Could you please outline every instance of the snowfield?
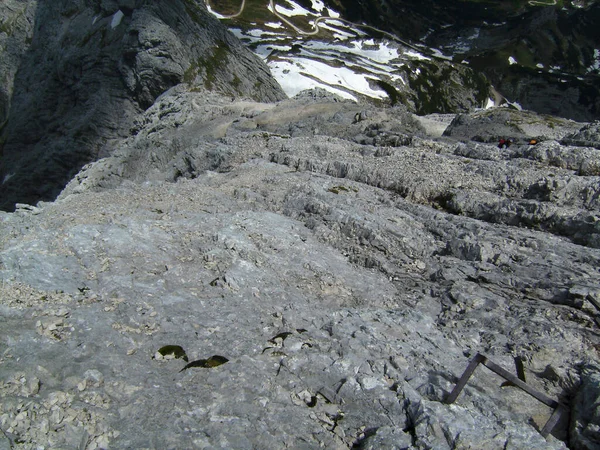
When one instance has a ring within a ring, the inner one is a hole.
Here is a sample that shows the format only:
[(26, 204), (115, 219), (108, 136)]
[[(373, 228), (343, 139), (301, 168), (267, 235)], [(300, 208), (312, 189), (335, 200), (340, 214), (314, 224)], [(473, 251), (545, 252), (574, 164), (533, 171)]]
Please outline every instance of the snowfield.
[[(350, 100), (357, 101), (362, 97), (384, 100), (389, 97), (377, 82), (407, 84), (399, 69), (409, 70), (418, 76), (420, 69), (407, 67), (408, 61), (429, 61), (430, 57), (392, 41), (370, 38), (364, 30), (341, 19), (339, 13), (325, 7), (322, 1), (312, 0), (312, 12), (292, 1), (288, 0), (268, 5), (269, 11), (282, 20), (265, 22), (264, 29), (229, 28), (238, 38), (249, 45), (267, 64), (287, 95), (291, 97), (306, 89), (321, 88)], [(285, 17), (294, 18), (293, 25), (285, 24)], [(224, 17), (209, 9), (217, 17)], [(323, 21), (323, 17), (332, 18)]]

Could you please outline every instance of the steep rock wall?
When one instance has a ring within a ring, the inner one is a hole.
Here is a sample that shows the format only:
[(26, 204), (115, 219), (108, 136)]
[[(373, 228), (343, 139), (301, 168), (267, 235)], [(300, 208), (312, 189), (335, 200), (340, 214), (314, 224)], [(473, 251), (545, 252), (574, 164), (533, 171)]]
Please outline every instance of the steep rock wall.
[(0, 170), (0, 208), (11, 210), (16, 202), (33, 203), (41, 199), (52, 199), (83, 165), (111, 152), (111, 140), (126, 135), (136, 116), (151, 105), (159, 95), (181, 82), (206, 87), (230, 96), (247, 97), (262, 101), (274, 101), (286, 97), (271, 75), (265, 65), (208, 13), (203, 3), (190, 0), (159, 2), (139, 0), (97, 1), (91, 2), (61, 0), (36, 4), (31, 44), (18, 61), (18, 69), (14, 70), (14, 89), (3, 133), (4, 145)]

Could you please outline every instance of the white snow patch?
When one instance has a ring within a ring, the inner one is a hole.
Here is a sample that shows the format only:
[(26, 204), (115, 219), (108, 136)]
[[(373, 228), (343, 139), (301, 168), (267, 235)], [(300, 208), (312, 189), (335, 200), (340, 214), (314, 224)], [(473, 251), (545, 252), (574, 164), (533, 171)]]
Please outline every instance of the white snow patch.
[(258, 45), (254, 51), (258, 55), (265, 61), (275, 49), (281, 51), (286, 52), (290, 51), (292, 47), (287, 45), (262, 44), (264, 45)]
[(439, 49), (434, 48), (430, 48), (430, 49), (437, 58), (444, 59), (451, 61), (453, 59), (451, 58), (453, 57), (444, 55)]
[(245, 36), (249, 36), (256, 37), (260, 38), (264, 36), (280, 36), (280, 34), (278, 33), (266, 31), (259, 29), (253, 29), (255, 30), (250, 30), (245, 32)]
[(349, 54), (359, 56), (376, 63), (383, 64), (389, 63), (399, 57), (397, 48), (389, 48), (387, 43), (380, 44), (375, 48), (365, 48), (365, 46), (373, 45), (375, 41), (369, 40), (364, 41), (358, 40), (350, 43), (350, 45), (337, 45), (334, 43), (330, 43), (319, 41), (308, 41), (303, 44), (303, 48), (315, 51), (325, 51), (332, 53)]
[(268, 22), (264, 25), (270, 28), (276, 29), (283, 28), (283, 24), (280, 22)]
[(327, 8), (328, 16), (334, 18), (339, 18), (340, 16), (341, 15), (337, 12), (329, 8)]
[(261, 38), (256, 36), (254, 36), (247, 34), (240, 29), (236, 28), (229, 28), (229, 31), (236, 36), (236, 37), (244, 42), (250, 41), (252, 43), (261, 42)]
[(381, 63), (387, 63), (399, 57), (397, 48), (389, 48), (387, 43), (380, 44), (378, 48), (365, 48), (365, 45), (372, 45), (375, 43), (371, 40), (372, 44), (368, 41), (355, 41), (351, 43), (354, 48), (349, 48), (349, 53), (358, 54), (366, 58), (374, 60)]
[(488, 98), (485, 107), (484, 105), (484, 109), (488, 109), (492, 108), (496, 106), (495, 103), (494, 99), (490, 98)]
[(600, 49), (595, 49), (594, 52), (594, 61), (592, 65), (586, 70), (589, 72), (596, 71), (600, 71)]
[(218, 13), (213, 10), (212, 9), (209, 4), (208, 2), (205, 2), (208, 12), (215, 16), (215, 17), (219, 19), (223, 19), (227, 18), (225, 16)]
[(322, 0), (311, 0), (312, 4), (312, 9), (317, 11), (322, 12), (325, 7), (325, 6)]
[(284, 91), (288, 96), (292, 97), (304, 90), (311, 89), (319, 87), (336, 94), (344, 98), (356, 101), (356, 98), (351, 94), (343, 90), (335, 88), (324, 83), (320, 83), (315, 80), (302, 75), (300, 72), (300, 68), (297, 64), (286, 61), (279, 61), (268, 64), (272, 74), (277, 80), (282, 87)]
[(343, 60), (346, 67), (357, 68), (359, 72), (369, 71), (371, 74), (375, 74), (387, 76), (394, 80), (401, 80), (400, 76), (392, 73), (404, 63), (393, 62), (399, 57), (397, 48), (391, 48), (386, 44), (373, 45), (373, 48), (365, 48), (365, 44), (375, 44), (373, 40), (367, 40), (365, 41), (355, 41), (348, 45), (339, 45), (318, 41), (309, 41), (303, 44), (302, 52), (302, 56), (323, 60), (336, 61)]
[(512, 65), (517, 63), (517, 60), (512, 56), (511, 55), (508, 59), (509, 64)]
[(2, 184), (4, 184), (10, 180), (15, 174), (13, 173), (9, 173), (11, 174), (7, 174), (4, 178), (2, 182)]
[(387, 94), (382, 90), (374, 90), (369, 83), (370, 77), (355, 72), (345, 67), (333, 67), (324, 63), (300, 57), (284, 61), (274, 61), (269, 63), (270, 70), (288, 96), (292, 97), (301, 91), (315, 87), (321, 87), (328, 90), (335, 89), (336, 93), (346, 98), (355, 98), (350, 94), (346, 92), (342, 95), (334, 86), (340, 86), (366, 96), (382, 99), (387, 98)]
[(431, 59), (431, 58), (425, 56), (415, 51), (409, 50), (404, 53), (404, 55), (419, 60), (425, 60), (427, 61)]
[(114, 14), (110, 25), (112, 29), (116, 28), (121, 22), (124, 16), (124, 13), (120, 10)]
[(334, 37), (339, 40), (344, 41), (355, 37), (355, 34), (341, 30), (337, 28), (335, 28), (324, 22), (320, 22), (319, 24), (319, 28), (328, 30), (334, 33)]
[(279, 14), (284, 15), (288, 17), (299, 16), (306, 16), (310, 14), (310, 12), (301, 6), (291, 0), (287, 0), (287, 2), (291, 7), (293, 9), (288, 9), (278, 4), (275, 4), (275, 9)]
[(507, 102), (507, 105), (509, 105), (519, 110), (521, 110), (523, 109), (521, 105), (517, 102)]
[(96, 23), (100, 16), (98, 15), (93, 17), (92, 25), (94, 25)]
[(544, 65), (541, 63), (537, 63), (536, 66), (537, 68), (542, 69), (544, 68)]

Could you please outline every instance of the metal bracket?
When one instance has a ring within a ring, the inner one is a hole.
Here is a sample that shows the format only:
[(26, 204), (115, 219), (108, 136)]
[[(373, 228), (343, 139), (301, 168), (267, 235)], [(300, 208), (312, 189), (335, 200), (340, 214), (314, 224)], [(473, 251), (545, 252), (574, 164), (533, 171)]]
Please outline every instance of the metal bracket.
[(535, 390), (524, 382), (524, 373), (516, 361), (519, 374), (519, 377), (515, 376), (498, 365), (487, 359), (487, 357), (479, 353), (471, 361), (451, 393), (447, 397), (445, 402), (450, 405), (455, 401), (465, 386), (479, 364), (482, 364), (497, 374), (504, 378), (513, 385), (521, 389), (541, 402), (554, 409), (552, 414), (540, 432), (543, 437), (546, 437), (556, 425), (563, 414), (568, 411), (568, 407)]

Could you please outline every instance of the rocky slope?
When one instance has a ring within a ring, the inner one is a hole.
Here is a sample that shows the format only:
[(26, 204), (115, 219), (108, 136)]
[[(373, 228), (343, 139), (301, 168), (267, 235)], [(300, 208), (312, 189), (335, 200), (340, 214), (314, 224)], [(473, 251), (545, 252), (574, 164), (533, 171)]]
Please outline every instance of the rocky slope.
[[(17, 448), (231, 448), (555, 448), (592, 449), (598, 447), (599, 361), (600, 247), (600, 150), (586, 143), (598, 141), (599, 126), (502, 108), (457, 116), (415, 117), (403, 108), (363, 107), (316, 90), (277, 104), (235, 100), (208, 92), (194, 92), (179, 86), (164, 94), (134, 125), (134, 134), (120, 142), (114, 154), (84, 167), (55, 201), (0, 214), (1, 335), (0, 444)], [(479, 351), (514, 374), (514, 356), (523, 359), (527, 384), (570, 408), (546, 440), (539, 432), (552, 410), (480, 366), (454, 405), (443, 402), (472, 358)], [(511, 137), (516, 142), (508, 149), (497, 148), (497, 137)], [(537, 146), (526, 145), (532, 136), (541, 141)]]
[(8, 15), (4, 19), (0, 35), (4, 44), (0, 49), (1, 60), (0, 73), (7, 83), (0, 96), (0, 121), (2, 129), (0, 208), (11, 209), (15, 203), (54, 199), (64, 186), (83, 165), (111, 152), (114, 140), (128, 135), (133, 120), (167, 89), (182, 82), (230, 95), (243, 96), (260, 101), (276, 101), (286, 96), (262, 62), (233, 36), (207, 10), (203, 3), (190, 1), (148, 2), (129, 0), (91, 2), (64, 0), (44, 2), (10, 0), (1, 6)]

